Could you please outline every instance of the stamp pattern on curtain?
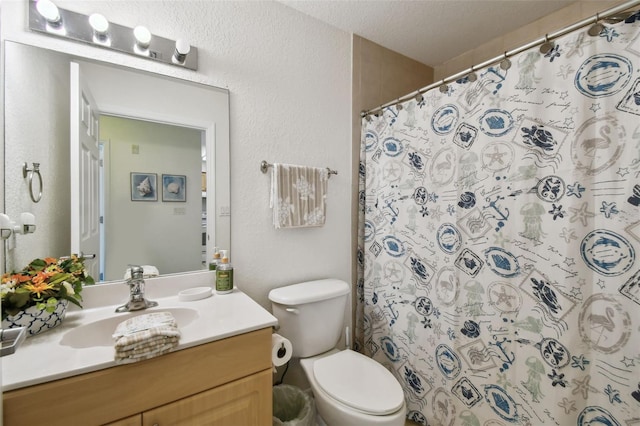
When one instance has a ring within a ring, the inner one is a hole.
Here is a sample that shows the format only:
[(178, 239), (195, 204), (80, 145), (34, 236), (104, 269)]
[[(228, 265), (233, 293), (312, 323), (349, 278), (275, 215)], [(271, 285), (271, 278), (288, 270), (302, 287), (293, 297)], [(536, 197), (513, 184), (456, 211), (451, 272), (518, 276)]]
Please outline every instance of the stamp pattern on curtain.
[(363, 121), (360, 194), (361, 203), (357, 327), (357, 348), (386, 366), (402, 384), (411, 419), (425, 425), (640, 425), (640, 207), (640, 14), (624, 22), (607, 26), (594, 38), (585, 29), (560, 38), (546, 55), (534, 48), (511, 58), (513, 66), (506, 71), (497, 66), (477, 71), (477, 81), (463, 79), (449, 85), (447, 92), (429, 91), (422, 101), (406, 101), (401, 109), (385, 107), (382, 116)]

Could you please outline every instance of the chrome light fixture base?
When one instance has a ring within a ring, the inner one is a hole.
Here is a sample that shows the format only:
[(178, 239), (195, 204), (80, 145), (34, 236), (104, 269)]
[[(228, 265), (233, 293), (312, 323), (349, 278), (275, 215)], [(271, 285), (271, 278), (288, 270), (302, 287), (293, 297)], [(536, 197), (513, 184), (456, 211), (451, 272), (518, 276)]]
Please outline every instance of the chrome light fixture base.
[(98, 47), (117, 51), (197, 71), (197, 48), (190, 46), (186, 50), (183, 39), (176, 41), (150, 34), (149, 44), (140, 43), (133, 34), (135, 29), (109, 22), (105, 31), (97, 31), (90, 23), (89, 16), (60, 8), (58, 8), (59, 18), (55, 25), (38, 11), (37, 6), (38, 0), (29, 0), (29, 26), (30, 30), (62, 38), (85, 43)]

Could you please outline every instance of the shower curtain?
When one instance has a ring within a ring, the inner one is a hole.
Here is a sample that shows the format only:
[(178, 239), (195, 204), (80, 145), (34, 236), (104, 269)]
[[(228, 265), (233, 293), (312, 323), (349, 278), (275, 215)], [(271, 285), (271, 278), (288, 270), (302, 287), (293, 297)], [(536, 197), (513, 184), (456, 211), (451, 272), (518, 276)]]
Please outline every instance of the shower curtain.
[(476, 71), (477, 79), (464, 78), (450, 84), (445, 91), (433, 90), (362, 122), (362, 152), (360, 168), (360, 225), (357, 348), (387, 367), (403, 386), (409, 419), (424, 425), (640, 425), (640, 228), (640, 13), (621, 23), (608, 25), (595, 37), (585, 29), (560, 37), (545, 54), (535, 47), (511, 58), (511, 68), (495, 66)]

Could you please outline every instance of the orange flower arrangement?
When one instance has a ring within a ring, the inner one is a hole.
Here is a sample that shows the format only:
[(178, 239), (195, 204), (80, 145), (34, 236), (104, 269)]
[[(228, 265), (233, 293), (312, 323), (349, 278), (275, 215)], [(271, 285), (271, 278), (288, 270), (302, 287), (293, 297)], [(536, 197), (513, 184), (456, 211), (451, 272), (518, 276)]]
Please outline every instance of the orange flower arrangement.
[(35, 259), (20, 272), (4, 273), (0, 285), (0, 291), (2, 307), (2, 320), (11, 315), (15, 315), (21, 311), (33, 306), (48, 312), (54, 311), (59, 299), (65, 299), (81, 307), (81, 294), (83, 285), (95, 284), (94, 279), (85, 273), (84, 260), (74, 255), (67, 258), (53, 258)]

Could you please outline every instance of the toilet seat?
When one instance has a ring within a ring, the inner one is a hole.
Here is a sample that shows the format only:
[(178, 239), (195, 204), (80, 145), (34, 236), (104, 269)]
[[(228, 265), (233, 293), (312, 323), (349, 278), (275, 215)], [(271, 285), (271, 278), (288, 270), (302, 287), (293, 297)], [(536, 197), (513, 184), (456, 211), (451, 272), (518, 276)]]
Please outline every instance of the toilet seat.
[(336, 400), (354, 409), (367, 414), (383, 416), (393, 413), (401, 409), (404, 403), (404, 397), (402, 389), (395, 377), (383, 366), (370, 358), (356, 352), (347, 349), (322, 358), (315, 361), (313, 365), (314, 376), (321, 389)]

